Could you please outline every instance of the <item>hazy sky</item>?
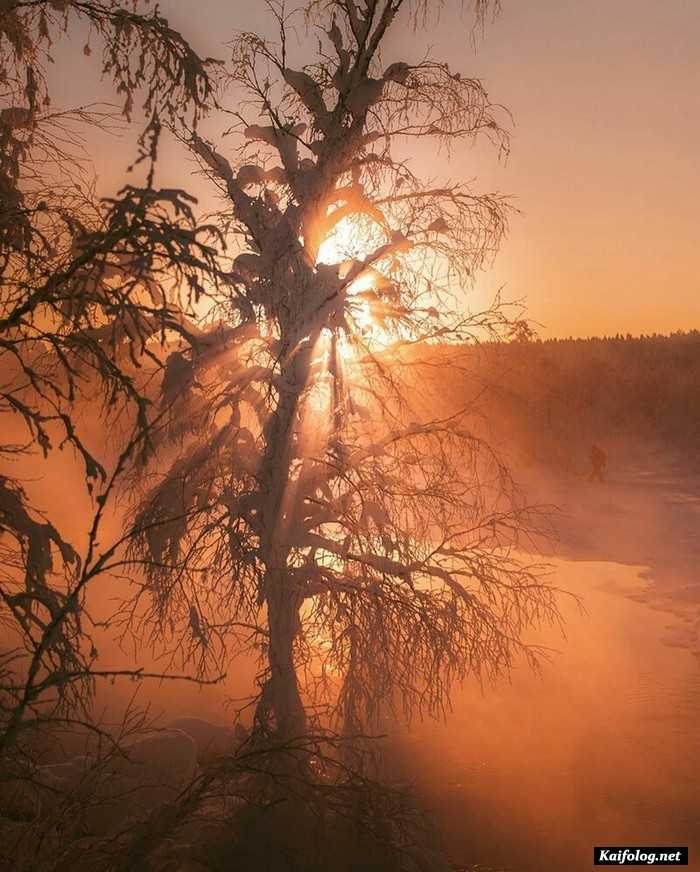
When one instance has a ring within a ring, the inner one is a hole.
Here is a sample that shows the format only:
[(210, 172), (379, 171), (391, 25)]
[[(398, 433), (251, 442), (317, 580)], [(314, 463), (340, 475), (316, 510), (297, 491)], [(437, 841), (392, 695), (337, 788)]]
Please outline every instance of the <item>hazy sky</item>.
[[(526, 298), (530, 317), (541, 323), (543, 335), (661, 332), (700, 326), (700, 275), (696, 259), (700, 246), (700, 187), (697, 164), (700, 131), (700, 3), (696, 0), (541, 0), (503, 0), (501, 15), (474, 44), (471, 38), (471, 19), (454, 13), (459, 3), (448, 0), (439, 21), (417, 34), (398, 22), (384, 60), (418, 60), (428, 50), (456, 70), (484, 80), (493, 101), (505, 105), (514, 116), (511, 157), (502, 165), (488, 148), (456, 150), (449, 165), (425, 149), (416, 154), (419, 170), (434, 176), (437, 166), (452, 178), (475, 178), (475, 187), (511, 194), (522, 214), (513, 217), (510, 236), (490, 273), (479, 278), (479, 292), (489, 294), (503, 284), (505, 298)], [(202, 54), (226, 57), (224, 45), (235, 29), (271, 30), (262, 1), (254, 0), (161, 0), (162, 11)], [(188, 187), (189, 164), (168, 149), (162, 181)], [(129, 155), (113, 145), (108, 154), (127, 160)], [(99, 88), (81, 75), (78, 87)], [(67, 97), (72, 85), (59, 83)]]

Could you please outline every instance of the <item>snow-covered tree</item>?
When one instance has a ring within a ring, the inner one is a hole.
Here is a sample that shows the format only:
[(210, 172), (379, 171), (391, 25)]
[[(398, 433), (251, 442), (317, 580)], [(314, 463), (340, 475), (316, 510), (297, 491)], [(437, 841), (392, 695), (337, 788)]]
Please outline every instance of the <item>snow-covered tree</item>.
[[(147, 448), (148, 401), (137, 376), (143, 361), (153, 362), (166, 326), (180, 327), (183, 311), (202, 294), (204, 277), (215, 277), (217, 229), (196, 226), (191, 199), (184, 191), (155, 188), (154, 171), (161, 123), (184, 113), (195, 123), (211, 95), (210, 67), (195, 54), (184, 38), (144, 2), (124, 10), (115, 1), (69, 0), (8, 1), (0, 4), (0, 397), (0, 629), (0, 768), (19, 759), (18, 739), (58, 718), (89, 717), (92, 679), (98, 666), (83, 610), (86, 587), (100, 572), (109, 547), (102, 552), (96, 541), (107, 498), (113, 492), (115, 455), (120, 475), (128, 459)], [(93, 49), (103, 51), (103, 71), (110, 77), (128, 118), (142, 99), (147, 117), (135, 162), (143, 165), (146, 182), (127, 185), (111, 199), (97, 200), (85, 138), (92, 127), (117, 123), (121, 112), (103, 107), (58, 108), (52, 105), (52, 45), (78, 33), (81, 24), (90, 27), (82, 62)], [(93, 516), (85, 518), (86, 548), (66, 542), (61, 532), (63, 518), (47, 518), (33, 506), (18, 478), (17, 462), (29, 456), (37, 468), (57, 448), (72, 447), (83, 465), (85, 485), (95, 500)], [(81, 417), (87, 399), (108, 428), (120, 416), (133, 425), (123, 445), (99, 451), (91, 444)]]
[(399, 0), (318, 0), (305, 8), (314, 58), (296, 62), (288, 37), (296, 22), (279, 4), (269, 4), (280, 28), (274, 44), (251, 32), (236, 37), (228, 95), (237, 107), (229, 137), (216, 145), (195, 131), (183, 137), (222, 197), (218, 220), (237, 251), (215, 303), (169, 356), (161, 391), (172, 412), (163, 436), (160, 465), (152, 469), (133, 520), (140, 535), (132, 557), (145, 565), (134, 614), (160, 638), (175, 632), (184, 659), (201, 665), (233, 659), (241, 650), (255, 650), (262, 661), (254, 716), (258, 729), (286, 740), (307, 733), (312, 716), (350, 736), (366, 731), (386, 709), (440, 714), (449, 703), (450, 684), (468, 675), (491, 676), (509, 668), (517, 652), (537, 656), (521, 639), (530, 623), (557, 615), (553, 591), (517, 552), (518, 537), (529, 523), (499, 457), (474, 434), (468, 409), (448, 413), (435, 404), (460, 345), (509, 327), (503, 308), (474, 313), (467, 306), (472, 278), (495, 254), (506, 228), (507, 204), (499, 195), (476, 193), (469, 184), (442, 179), (427, 182), (414, 174), (410, 153), (414, 142), (442, 157), (482, 136), (504, 151), (509, 143), (482, 83), (435, 60), (383, 60), (391, 30), (408, 24), (424, 6)]

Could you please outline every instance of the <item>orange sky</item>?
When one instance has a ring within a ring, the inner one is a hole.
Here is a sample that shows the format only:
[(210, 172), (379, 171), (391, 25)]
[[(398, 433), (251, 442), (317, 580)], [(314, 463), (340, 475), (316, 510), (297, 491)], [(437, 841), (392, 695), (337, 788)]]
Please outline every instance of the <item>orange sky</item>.
[[(506, 299), (526, 298), (530, 318), (542, 324), (542, 336), (663, 332), (700, 326), (700, 277), (696, 261), (700, 223), (700, 190), (696, 156), (700, 139), (700, 4), (695, 0), (587, 0), (502, 0), (502, 13), (475, 46), (470, 39), (471, 20), (448, 12), (459, 4), (449, 0), (440, 18), (428, 31), (415, 34), (398, 23), (384, 60), (419, 60), (430, 46), (432, 56), (449, 62), (452, 69), (484, 79), (494, 102), (504, 104), (514, 115), (512, 154), (504, 166), (488, 148), (462, 148), (454, 153), (450, 164), (425, 149), (416, 154), (417, 166), (429, 176), (439, 168), (452, 178), (477, 178), (476, 187), (509, 193), (522, 213), (512, 218), (511, 233), (492, 271), (478, 279), (479, 295), (489, 296), (503, 284)], [(236, 28), (272, 32), (261, 0), (161, 0), (161, 10), (202, 54), (226, 57), (225, 43)], [(69, 67), (80, 68), (77, 77), (55, 77), (55, 102), (68, 103), (74, 94), (105, 96), (74, 41)], [(189, 166), (175, 149), (166, 149), (160, 182), (203, 190), (188, 178)], [(114, 170), (129, 161), (131, 150), (114, 139), (101, 148), (100, 171)], [(54, 53), (60, 69), (70, 53), (60, 46)]]

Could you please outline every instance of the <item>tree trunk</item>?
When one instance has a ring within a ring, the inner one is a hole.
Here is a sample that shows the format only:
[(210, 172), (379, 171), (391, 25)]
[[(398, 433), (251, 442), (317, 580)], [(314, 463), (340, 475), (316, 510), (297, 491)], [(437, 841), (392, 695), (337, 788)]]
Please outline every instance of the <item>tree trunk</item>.
[(304, 735), (306, 724), (305, 712), (300, 693), (294, 661), (294, 640), (298, 630), (301, 600), (288, 571), (289, 550), (284, 522), (284, 496), (287, 489), (293, 456), (292, 435), (299, 397), (305, 383), (305, 372), (299, 372), (298, 361), (293, 359), (287, 371), (287, 377), (280, 389), (279, 401), (267, 428), (267, 443), (261, 473), (266, 493), (261, 526), (261, 553), (266, 567), (263, 592), (268, 614), (268, 659), (270, 674), (258, 709), (265, 721), (270, 712), (274, 715), (275, 727), (278, 737), (284, 741)]
[(293, 647), (299, 620), (299, 602), (295, 592), (290, 590), (289, 579), (285, 570), (269, 570), (266, 576), (267, 602), (269, 635), (268, 658), (270, 673), (268, 688), (268, 701), (275, 718), (276, 732), (283, 741), (302, 736), (305, 732), (306, 720), (295, 668)]

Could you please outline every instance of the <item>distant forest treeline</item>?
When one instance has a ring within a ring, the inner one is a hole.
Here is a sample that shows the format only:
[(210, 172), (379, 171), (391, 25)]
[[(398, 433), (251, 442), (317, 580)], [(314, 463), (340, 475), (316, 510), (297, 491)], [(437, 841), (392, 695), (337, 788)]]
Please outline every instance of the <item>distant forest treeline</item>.
[[(575, 471), (585, 469), (592, 443), (614, 450), (631, 439), (653, 442), (692, 459), (700, 454), (700, 330), (663, 335), (623, 336), (583, 339), (555, 339), (483, 344), (460, 352), (443, 348), (440, 353), (441, 396), (449, 396), (450, 405), (475, 398), (481, 427), (508, 453), (517, 454), (520, 459)], [(445, 389), (444, 366), (449, 360), (456, 376)]]

